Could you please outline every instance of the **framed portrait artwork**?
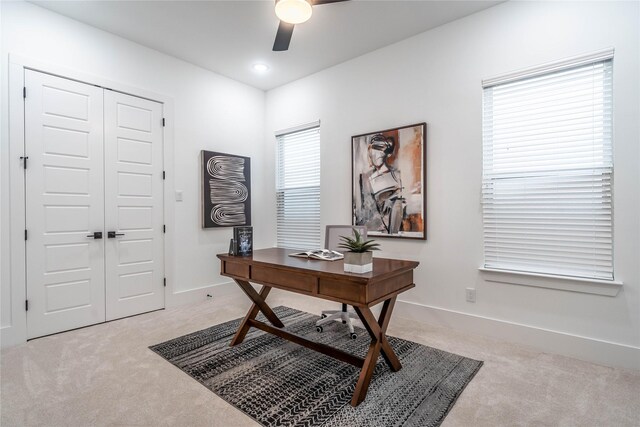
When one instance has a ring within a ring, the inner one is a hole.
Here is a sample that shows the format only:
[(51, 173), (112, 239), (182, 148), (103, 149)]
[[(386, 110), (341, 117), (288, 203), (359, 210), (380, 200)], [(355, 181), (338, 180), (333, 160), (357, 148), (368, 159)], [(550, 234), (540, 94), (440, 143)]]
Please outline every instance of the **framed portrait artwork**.
[(390, 237), (420, 239), (426, 239), (426, 181), (426, 122), (413, 125), (373, 132), (352, 137), (352, 194), (353, 210), (352, 225), (366, 225), (368, 237)]
[(202, 228), (242, 226), (251, 225), (251, 204), (250, 193), (251, 187), (250, 158), (223, 153), (201, 150), (202, 166)]

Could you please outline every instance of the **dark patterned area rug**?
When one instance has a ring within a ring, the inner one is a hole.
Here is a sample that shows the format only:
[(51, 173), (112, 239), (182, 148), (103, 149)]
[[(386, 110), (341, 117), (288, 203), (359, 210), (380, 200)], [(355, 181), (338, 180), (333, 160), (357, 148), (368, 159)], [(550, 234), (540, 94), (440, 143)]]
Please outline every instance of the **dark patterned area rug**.
[[(264, 426), (376, 426), (439, 426), (460, 394), (482, 365), (481, 362), (398, 338), (389, 336), (389, 341), (404, 367), (396, 373), (390, 371), (384, 360), (380, 357), (365, 401), (355, 408), (349, 404), (359, 372), (358, 368), (274, 336), (252, 328), (242, 344), (229, 348), (229, 343), (242, 319), (237, 319), (150, 347), (154, 351), (227, 401)], [(281, 306), (273, 309), (289, 331), (315, 341), (326, 343), (362, 357), (366, 354), (370, 340), (368, 334), (362, 329), (357, 330), (358, 339), (350, 340), (345, 326), (338, 322), (326, 326), (323, 333), (316, 332), (314, 325), (319, 316)]]

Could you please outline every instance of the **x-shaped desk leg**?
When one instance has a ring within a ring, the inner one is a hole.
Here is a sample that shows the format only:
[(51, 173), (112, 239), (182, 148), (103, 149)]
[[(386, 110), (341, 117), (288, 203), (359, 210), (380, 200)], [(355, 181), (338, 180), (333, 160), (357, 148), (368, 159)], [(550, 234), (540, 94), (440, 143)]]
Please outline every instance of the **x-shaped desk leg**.
[(371, 337), (371, 343), (358, 379), (351, 403), (354, 407), (363, 401), (367, 393), (368, 387), (375, 368), (378, 357), (381, 351), (386, 362), (393, 372), (400, 370), (402, 366), (400, 362), (389, 343), (386, 336), (386, 330), (388, 326), (396, 299), (396, 296), (384, 301), (384, 303), (382, 311), (377, 321), (368, 306), (354, 306), (355, 310)]
[(271, 289), (269, 286), (263, 286), (259, 294), (256, 292), (249, 282), (235, 279), (234, 280), (251, 300), (253, 301), (253, 304), (240, 325), (230, 345), (233, 346), (242, 343), (250, 327), (249, 320), (254, 320), (260, 310), (272, 325), (281, 329), (284, 325), (268, 305), (265, 300)]

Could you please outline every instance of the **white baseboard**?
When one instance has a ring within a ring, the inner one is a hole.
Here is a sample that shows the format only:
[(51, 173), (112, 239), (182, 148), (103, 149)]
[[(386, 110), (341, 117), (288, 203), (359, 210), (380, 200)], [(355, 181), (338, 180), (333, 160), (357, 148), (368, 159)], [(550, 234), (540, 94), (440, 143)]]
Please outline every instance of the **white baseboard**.
[(0, 328), (0, 348), (6, 348), (18, 345), (26, 342), (26, 334), (19, 332), (16, 327), (12, 326), (7, 326)]
[(433, 324), (532, 347), (544, 352), (572, 357), (578, 359), (603, 365), (640, 371), (640, 348), (632, 346), (564, 333), (496, 319), (480, 316), (399, 300), (395, 312), (396, 316), (405, 317), (423, 323)]
[(198, 288), (173, 293), (167, 300), (165, 306), (168, 308), (191, 304), (207, 300), (209, 294), (213, 298), (237, 293), (241, 293), (241, 292), (237, 285), (231, 281), (213, 285), (209, 285)]
[[(233, 281), (227, 281), (229, 282), (222, 283), (215, 286), (214, 294), (214, 298), (217, 297), (229, 295), (243, 295), (243, 293), (239, 286)], [(256, 286), (255, 284), (252, 284), (254, 288), (258, 288), (259, 291), (260, 286)]]

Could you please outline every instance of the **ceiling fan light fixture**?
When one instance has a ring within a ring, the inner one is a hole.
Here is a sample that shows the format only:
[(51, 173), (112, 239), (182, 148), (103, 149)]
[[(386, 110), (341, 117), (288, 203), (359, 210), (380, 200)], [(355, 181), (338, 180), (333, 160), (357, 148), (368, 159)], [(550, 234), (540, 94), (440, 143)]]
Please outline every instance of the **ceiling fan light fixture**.
[(312, 16), (312, 8), (310, 3), (305, 0), (280, 0), (276, 2), (275, 9), (275, 13), (280, 20), (291, 24), (299, 24), (307, 21)]

